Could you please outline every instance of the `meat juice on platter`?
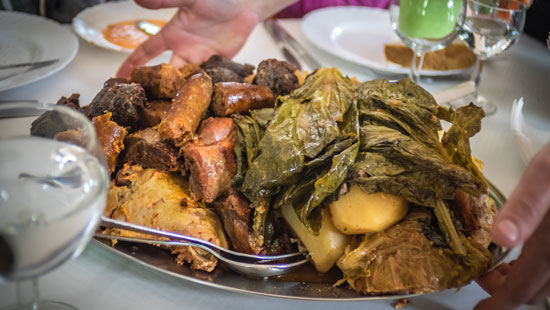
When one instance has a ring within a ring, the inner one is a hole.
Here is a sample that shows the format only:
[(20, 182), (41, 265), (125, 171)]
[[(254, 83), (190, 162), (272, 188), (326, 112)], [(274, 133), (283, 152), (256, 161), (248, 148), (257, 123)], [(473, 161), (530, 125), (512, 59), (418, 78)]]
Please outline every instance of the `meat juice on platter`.
[[(104, 169), (96, 158), (80, 147), (57, 141), (36, 137), (6, 139), (0, 142), (0, 168), (3, 172), (0, 176), (0, 237), (1, 249), (6, 255), (0, 262), (0, 281), (7, 279), (21, 279), (43, 273), (56, 266), (73, 253), (82, 249), (88, 239), (83, 236), (90, 237), (105, 203), (105, 196), (98, 193), (105, 190), (105, 184), (98, 184)], [(46, 184), (32, 177), (22, 178), (25, 174), (34, 176), (61, 177), (72, 180), (67, 183)]]

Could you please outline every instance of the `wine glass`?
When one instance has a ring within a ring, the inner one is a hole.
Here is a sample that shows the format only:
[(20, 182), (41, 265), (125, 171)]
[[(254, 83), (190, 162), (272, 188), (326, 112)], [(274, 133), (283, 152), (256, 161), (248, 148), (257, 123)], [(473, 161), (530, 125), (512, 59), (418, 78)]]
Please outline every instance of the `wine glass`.
[(464, 21), (465, 11), (465, 0), (392, 0), (389, 8), (392, 28), (404, 43), (413, 50), (413, 57), (411, 66), (410, 77), (414, 82), (418, 82), (424, 58), (424, 53), (441, 49), (445, 47), (455, 40)]
[(525, 23), (526, 7), (521, 1), (513, 0), (468, 0), (466, 16), (465, 21), (459, 35), (469, 46), (476, 55), (476, 60), (473, 72), (473, 79), (475, 82), (475, 102), (482, 107), (486, 114), (490, 115), (495, 113), (497, 108), (495, 103), (487, 100), (478, 95), (481, 74), (480, 65), (482, 61), (501, 53), (515, 44), (519, 39)]
[[(104, 156), (92, 124), (82, 113), (64, 106), (25, 102), (0, 104), (0, 181), (0, 282), (17, 281), (17, 304), (2, 309), (76, 309), (65, 303), (39, 300), (37, 278), (80, 253), (93, 234), (105, 206), (108, 187), (108, 178)], [(40, 114), (40, 117), (14, 117)]]

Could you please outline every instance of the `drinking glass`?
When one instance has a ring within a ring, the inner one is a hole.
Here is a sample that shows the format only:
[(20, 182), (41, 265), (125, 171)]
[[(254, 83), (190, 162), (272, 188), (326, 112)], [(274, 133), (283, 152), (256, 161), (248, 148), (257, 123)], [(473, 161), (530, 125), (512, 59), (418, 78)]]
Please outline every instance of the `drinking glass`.
[(476, 103), (482, 107), (486, 114), (494, 114), (497, 108), (495, 103), (488, 100), (478, 95), (481, 73), (480, 67), (482, 61), (501, 53), (517, 43), (519, 39), (525, 23), (526, 8), (523, 2), (515, 0), (468, 0), (466, 18), (459, 35), (469, 46), (476, 55), (476, 60), (473, 73), (473, 79), (476, 85), (475, 98)]
[(455, 40), (464, 21), (465, 11), (465, 0), (392, 0), (389, 9), (392, 28), (404, 43), (413, 50), (413, 57), (411, 67), (410, 76), (413, 81), (418, 82), (424, 58), (424, 53), (441, 49)]
[[(2, 309), (76, 309), (66, 303), (39, 300), (37, 278), (80, 253), (95, 230), (105, 206), (108, 187), (107, 170), (103, 153), (92, 124), (82, 113), (64, 106), (20, 102), (0, 104), (0, 179), (0, 283), (17, 281), (17, 304)], [(14, 117), (25, 115), (37, 115), (43, 113), (38, 117)]]

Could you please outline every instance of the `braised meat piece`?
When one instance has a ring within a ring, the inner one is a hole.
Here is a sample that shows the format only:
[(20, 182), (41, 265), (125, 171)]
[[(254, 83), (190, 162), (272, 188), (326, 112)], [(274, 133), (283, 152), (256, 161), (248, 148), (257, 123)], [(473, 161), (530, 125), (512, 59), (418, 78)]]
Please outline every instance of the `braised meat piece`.
[(176, 96), (177, 91), (185, 79), (185, 78), (180, 70), (174, 66), (164, 63), (154, 66), (146, 66), (134, 68), (131, 73), (130, 81), (141, 85), (145, 91), (149, 99), (171, 99)]
[[(187, 185), (186, 181), (179, 175), (153, 169), (143, 169), (138, 166), (126, 166), (117, 175), (117, 180), (121, 179), (125, 186), (115, 186), (114, 181), (109, 191), (105, 215), (118, 220), (190, 236), (211, 242), (227, 249), (228, 243), (224, 234), (222, 225), (216, 213), (208, 208), (202, 203), (192, 199), (186, 189)], [(200, 249), (184, 246), (172, 246), (168, 248), (177, 256), (176, 260), (180, 263), (187, 262), (191, 264), (191, 268), (207, 271), (213, 271), (218, 261), (209, 253)], [(151, 237), (128, 231), (123, 231), (115, 229), (108, 229), (106, 233), (126, 236)]]
[(212, 85), (210, 77), (203, 73), (199, 73), (190, 77), (185, 81), (174, 99), (168, 112), (159, 125), (158, 131), (161, 138), (170, 140), (175, 145), (179, 147), (191, 140), (203, 116), (209, 107), (212, 94)]
[(137, 123), (140, 117), (141, 112), (147, 100), (144, 90), (140, 85), (133, 83), (129, 84), (118, 84), (103, 88), (93, 99), (88, 108), (89, 113), (92, 118), (108, 112), (112, 112), (112, 120), (121, 126), (128, 127), (134, 131), (137, 127)]
[(457, 190), (455, 194), (455, 199), (452, 201), (454, 213), (461, 223), (467, 235), (486, 247), (488, 247), (491, 242), (491, 229), (497, 210), (493, 201), (488, 198), (486, 194), (476, 197), (462, 190)]
[(124, 157), (124, 162), (132, 164), (137, 164), (145, 168), (152, 168), (160, 170), (177, 171), (183, 168), (183, 163), (178, 161), (178, 149), (174, 147), (168, 142), (159, 138), (157, 128), (153, 127), (138, 131), (129, 135), (128, 136), (125, 141), (126, 149)]
[(213, 55), (205, 62), (201, 64), (201, 68), (212, 78), (213, 85), (219, 82), (238, 82), (242, 83), (246, 77), (252, 74), (254, 70), (254, 66), (247, 64), (240, 64), (232, 61), (220, 55)]
[(105, 80), (103, 87), (109, 87), (120, 84), (128, 84), (130, 83), (128, 79), (124, 78), (109, 78), (106, 82)]
[(274, 103), (273, 95), (270, 89), (266, 86), (254, 85), (246, 83), (226, 82), (214, 84), (214, 91), (212, 103), (211, 105), (213, 113), (217, 116), (227, 116), (234, 113), (245, 112), (251, 109), (256, 109), (268, 107), (273, 107)]
[(199, 138), (185, 144), (181, 149), (185, 159), (185, 166), (190, 172), (190, 177), (189, 186), (193, 197), (204, 201), (210, 203), (220, 196), (229, 192), (232, 178), (236, 172), (236, 164), (233, 151), (236, 141), (237, 134), (235, 126), (232, 119), (228, 118), (211, 118), (204, 120), (199, 131)]
[(280, 61), (275, 59), (265, 59), (258, 66), (257, 72), (253, 80), (253, 84), (266, 86), (270, 88), (275, 98), (280, 95), (286, 95), (299, 86), (298, 77), (295, 75), (296, 67), (284, 61)]
[(164, 117), (165, 117), (169, 110), (171, 106), (171, 101), (165, 100), (153, 100), (145, 103), (144, 109), (142, 111), (141, 117), (139, 121), (140, 125), (140, 128), (144, 128), (153, 127), (159, 124)]
[(57, 101), (56, 105), (62, 105), (76, 110), (80, 110), (81, 108), (79, 102), (79, 100), (80, 94), (76, 93), (74, 93), (68, 98), (67, 98), (63, 96)]
[(252, 235), (250, 224), (251, 222), (251, 209), (246, 199), (237, 193), (232, 193), (229, 195), (219, 199), (213, 204), (222, 222), (227, 235), (231, 242), (234, 250), (240, 252), (251, 254), (259, 254), (262, 249), (255, 241)]
[[(58, 133), (72, 129), (76, 129), (79, 125), (72, 119), (54, 111), (46, 111), (31, 123), (31, 135), (52, 138)], [(79, 100), (79, 93), (73, 93), (69, 98), (62, 96), (56, 104), (68, 107), (86, 114), (80, 107)]]
[(112, 113), (111, 112), (95, 117), (92, 120), (99, 141), (102, 146), (107, 162), (109, 174), (112, 174), (116, 169), (117, 159), (121, 151), (124, 150), (124, 140), (127, 134), (127, 130), (125, 128), (118, 125), (111, 120)]

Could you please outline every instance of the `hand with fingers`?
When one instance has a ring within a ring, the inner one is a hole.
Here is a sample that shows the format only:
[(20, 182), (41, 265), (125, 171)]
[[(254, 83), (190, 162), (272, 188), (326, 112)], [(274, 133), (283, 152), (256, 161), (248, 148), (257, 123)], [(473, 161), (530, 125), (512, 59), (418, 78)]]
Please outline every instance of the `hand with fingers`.
[(547, 144), (530, 162), (516, 189), (495, 220), (492, 233), (493, 242), (505, 247), (511, 248), (523, 244), (523, 249), (518, 259), (508, 264), (504, 264), (477, 281), (492, 296), (482, 301), (476, 306), (475, 310), (496, 309), (503, 310), (514, 309), (523, 304), (537, 304), (543, 302), (546, 296), (550, 296), (550, 144)]
[(177, 12), (169, 22), (161, 29), (159, 33), (153, 36), (136, 48), (122, 64), (117, 73), (117, 77), (129, 77), (132, 68), (143, 65), (166, 50), (172, 51), (172, 57), (170, 63), (176, 66), (180, 66), (188, 62), (200, 63), (208, 59), (211, 55), (216, 54), (231, 58), (240, 50), (256, 25), (265, 18), (275, 13), (296, 0), (271, 1), (267, 0), (135, 0), (137, 4), (149, 9), (172, 8), (179, 8)]

